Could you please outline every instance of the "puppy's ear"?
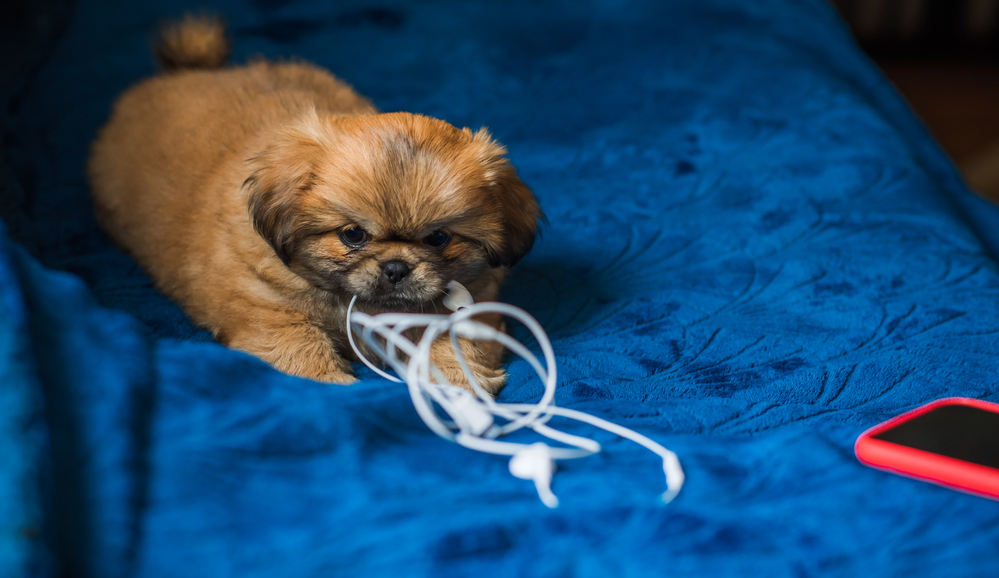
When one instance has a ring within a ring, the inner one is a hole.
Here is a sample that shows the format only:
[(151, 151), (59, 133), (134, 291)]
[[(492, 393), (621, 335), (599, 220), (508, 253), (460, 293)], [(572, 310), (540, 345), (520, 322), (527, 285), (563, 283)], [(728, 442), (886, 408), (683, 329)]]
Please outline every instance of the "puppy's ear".
[(244, 185), (249, 191), (248, 209), (255, 229), (271, 246), (283, 263), (288, 264), (297, 242), (302, 235), (301, 208), (303, 199), (313, 187), (317, 179), (315, 172), (321, 153), (321, 147), (316, 131), (319, 121), (313, 111), (300, 124), (282, 129), (270, 145), (262, 152), (248, 161), (251, 172)]
[(487, 186), (500, 206), (504, 224), (504, 236), (495, 243), (485, 243), (489, 262), (492, 267), (504, 266), (511, 267), (530, 251), (536, 239), (539, 223), (545, 219), (533, 193), (518, 177), (516, 170), (505, 156), (507, 150), (493, 140), (485, 129), (480, 129), (473, 137), (476, 142), (485, 147), (485, 157), (483, 161), (486, 168)]

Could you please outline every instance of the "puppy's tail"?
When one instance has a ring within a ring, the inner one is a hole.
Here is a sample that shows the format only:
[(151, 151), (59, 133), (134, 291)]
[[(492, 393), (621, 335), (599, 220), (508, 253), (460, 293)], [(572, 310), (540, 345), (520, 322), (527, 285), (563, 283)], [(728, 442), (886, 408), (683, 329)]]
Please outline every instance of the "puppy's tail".
[(167, 22), (161, 25), (154, 41), (154, 52), (162, 67), (168, 71), (187, 69), (212, 69), (224, 67), (231, 53), (231, 42), (226, 32), (224, 20), (220, 17), (203, 15), (197, 16), (188, 14), (178, 21)]

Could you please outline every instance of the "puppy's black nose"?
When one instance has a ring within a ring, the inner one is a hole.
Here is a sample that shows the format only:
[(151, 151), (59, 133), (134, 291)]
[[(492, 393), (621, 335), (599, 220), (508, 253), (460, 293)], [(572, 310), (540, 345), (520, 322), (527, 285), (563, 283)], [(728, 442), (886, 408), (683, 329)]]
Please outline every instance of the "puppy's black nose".
[(410, 267), (405, 262), (397, 260), (393, 260), (385, 263), (382, 265), (383, 273), (390, 283), (397, 284), (403, 280), (411, 271)]

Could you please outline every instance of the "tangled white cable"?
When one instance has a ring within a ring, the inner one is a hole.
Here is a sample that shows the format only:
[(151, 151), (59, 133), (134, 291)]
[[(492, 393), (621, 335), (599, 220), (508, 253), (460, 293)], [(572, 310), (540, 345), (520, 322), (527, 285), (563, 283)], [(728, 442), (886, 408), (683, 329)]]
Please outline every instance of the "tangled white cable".
[[(555, 406), (553, 402), (556, 385), (555, 357), (550, 341), (538, 322), (524, 310), (502, 303), (474, 303), (468, 290), (453, 280), (448, 286), (444, 305), (455, 312), (449, 315), (385, 313), (374, 316), (352, 310), (358, 297), (352, 299), (348, 308), (347, 334), (351, 346), (362, 362), (378, 374), (390, 380), (407, 384), (415, 408), (426, 425), (440, 437), (477, 451), (512, 456), (509, 467), (513, 476), (533, 481), (544, 504), (552, 509), (559, 504), (550, 487), (555, 460), (576, 459), (597, 453), (602, 449), (597, 441), (552, 429), (548, 423), (555, 415), (581, 421), (613, 433), (642, 445), (662, 458), (667, 487), (661, 499), (666, 504), (678, 494), (684, 482), (684, 475), (676, 454), (648, 438), (631, 430), (585, 413)], [(545, 385), (544, 395), (537, 404), (498, 403), (480, 386), (459, 348), (458, 337), (498, 342), (530, 363)], [(448, 333), (458, 361), (474, 393), (450, 383), (430, 359), (431, 346), (437, 338)], [(508, 335), (472, 318), (483, 313), (498, 314), (518, 320), (531, 331), (541, 348), (545, 361), (544, 367), (529, 349)], [(526, 427), (567, 447), (552, 447), (540, 442), (529, 445), (500, 441), (496, 438)], [(401, 379), (391, 375), (369, 361), (356, 345), (353, 335), (355, 325), (363, 340)], [(406, 330), (424, 327), (422, 337), (415, 343), (404, 336)], [(435, 402), (451, 420), (442, 419), (434, 409)], [(497, 416), (506, 423), (497, 423)]]

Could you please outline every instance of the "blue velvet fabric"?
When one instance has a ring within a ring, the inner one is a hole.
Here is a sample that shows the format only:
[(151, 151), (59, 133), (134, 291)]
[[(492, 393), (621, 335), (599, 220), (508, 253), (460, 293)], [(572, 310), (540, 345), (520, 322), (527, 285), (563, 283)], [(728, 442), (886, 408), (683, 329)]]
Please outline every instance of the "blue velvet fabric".
[[(5, 575), (274, 577), (353, 576), (993, 576), (999, 568), (999, 503), (865, 468), (853, 458), (852, 443), (865, 428), (929, 400), (954, 394), (998, 401), (999, 347), (999, 209), (972, 196), (905, 104), (856, 47), (832, 8), (821, 0), (507, 0), (404, 2), (396, 0), (222, 0), (213, 6), (229, 18), (238, 63), (255, 54), (306, 59), (330, 68), (385, 109), (437, 115), (459, 126), (489, 126), (538, 196), (550, 222), (535, 250), (514, 269), (502, 298), (535, 314), (553, 339), (560, 378), (557, 402), (635, 429), (677, 451), (689, 478), (681, 495), (667, 507), (656, 502), (665, 485), (658, 459), (637, 445), (570, 423), (567, 431), (596, 436), (606, 447), (601, 455), (562, 465), (553, 482), (561, 506), (546, 510), (529, 482), (510, 477), (505, 459), (471, 452), (434, 437), (419, 421), (404, 389), (365, 372), (353, 387), (330, 386), (282, 375), (257, 360), (212, 343), (96, 228), (83, 175), (88, 144), (122, 89), (155, 71), (146, 38), (158, 19), (200, 6), (175, 0), (123, 3), (81, 0), (4, 119), (10, 172), (0, 238), (0, 518), (0, 573)], [(525, 362), (512, 360), (504, 401), (533, 401), (542, 391)]]

